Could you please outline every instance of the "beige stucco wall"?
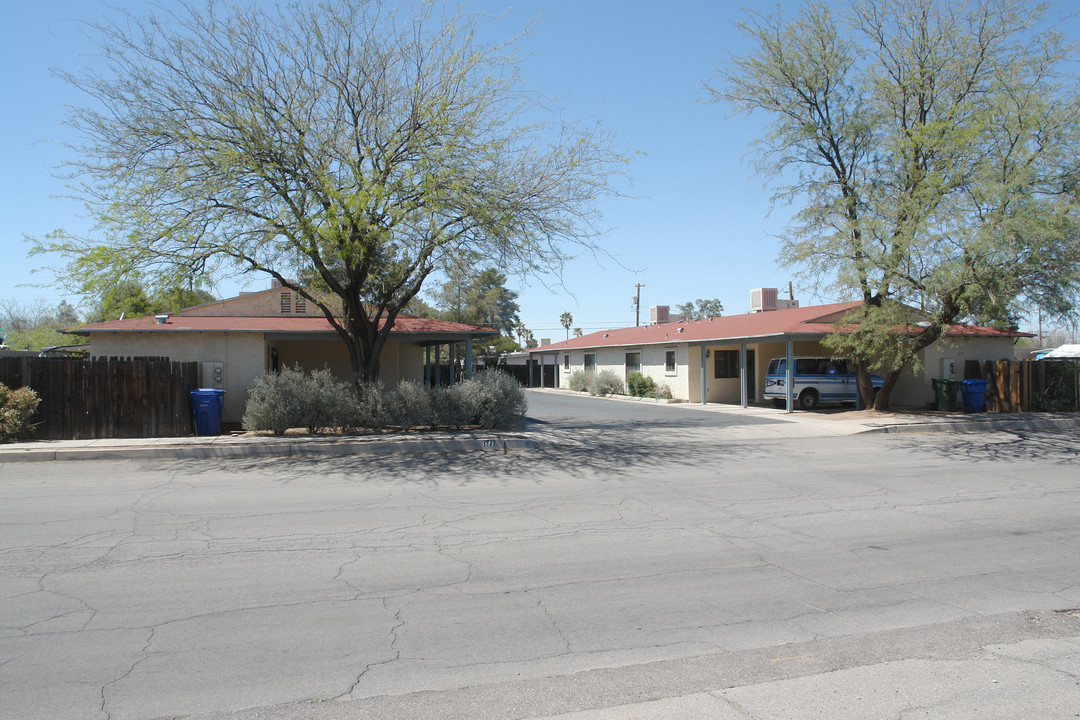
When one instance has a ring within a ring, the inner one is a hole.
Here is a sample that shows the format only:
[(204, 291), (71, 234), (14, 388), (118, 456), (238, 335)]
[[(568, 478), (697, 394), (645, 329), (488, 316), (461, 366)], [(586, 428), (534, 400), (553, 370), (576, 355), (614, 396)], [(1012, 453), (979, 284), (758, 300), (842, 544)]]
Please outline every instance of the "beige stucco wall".
[[(264, 340), (263, 333), (217, 332), (166, 333), (157, 332), (142, 333), (97, 333), (91, 336), (91, 355), (95, 357), (121, 356), (126, 357), (157, 356), (180, 362), (223, 362), (223, 384), (226, 391), (222, 420), (227, 423), (240, 423), (246, 401), (248, 388), (271, 367), (270, 352), (277, 349), (279, 367), (292, 367), (298, 364), (305, 370), (329, 368), (336, 377), (350, 382), (353, 376), (348, 352), (340, 340)], [(416, 345), (388, 341), (382, 351), (380, 378), (387, 387), (395, 387), (401, 379), (423, 380), (423, 349)]]
[(122, 356), (126, 357), (159, 356), (178, 362), (223, 362), (223, 384), (226, 391), (222, 421), (231, 423), (240, 421), (246, 400), (248, 387), (265, 372), (263, 337), (261, 333), (192, 332), (188, 333), (96, 333), (91, 336), (91, 357)]
[[(599, 348), (569, 351), (570, 373), (564, 369), (565, 352), (558, 355), (561, 387), (567, 388), (571, 372), (584, 369), (585, 354), (596, 354), (596, 371), (609, 370), (625, 380), (625, 353), (641, 351), (642, 373), (670, 386), (674, 398), (694, 402), (700, 401), (701, 358), (699, 345), (682, 344), (659, 346)], [(893, 404), (898, 407), (925, 407), (934, 400), (931, 379), (943, 377), (942, 358), (956, 361), (956, 380), (963, 380), (964, 361), (1010, 359), (1013, 352), (1013, 341), (1009, 338), (965, 338), (942, 341), (921, 353), (923, 368), (916, 374), (906, 370), (898, 382), (893, 395)], [(714, 378), (712, 354), (718, 350), (739, 350), (739, 344), (712, 344), (706, 346), (710, 356), (706, 361), (706, 402), (738, 404), (741, 399), (738, 378)], [(754, 396), (756, 402), (762, 401), (766, 371), (771, 360), (786, 355), (785, 341), (747, 343), (747, 350), (753, 350)], [(792, 354), (797, 357), (826, 357), (831, 354), (816, 341), (795, 341)], [(665, 373), (665, 350), (676, 348), (677, 368), (675, 375)], [(551, 356), (546, 356), (545, 362), (550, 373)]]
[[(271, 339), (267, 343), (267, 353), (276, 348), (278, 355), (279, 367), (292, 367), (297, 364), (306, 370), (329, 368), (334, 375), (340, 379), (352, 381), (353, 375), (349, 354), (343, 342), (334, 339), (318, 340), (296, 340), (276, 341)], [(386, 387), (394, 387), (403, 379), (423, 381), (424, 350), (418, 345), (401, 343), (391, 340), (385, 344), (380, 357), (380, 379)]]
[[(191, 316), (206, 316), (221, 317), (225, 316), (264, 317), (280, 316), (285, 317), (323, 317), (323, 314), (314, 303), (305, 300), (303, 312), (297, 310), (298, 294), (282, 288), (245, 294), (185, 310), (176, 314)], [(287, 312), (282, 312), (282, 295), (288, 296)]]
[[(951, 339), (947, 338), (920, 352), (922, 367), (917, 373), (908, 368), (903, 372), (893, 391), (893, 404), (897, 407), (924, 408), (934, 404), (933, 379), (947, 378), (960, 381), (964, 380), (964, 362), (968, 360), (984, 361), (1013, 360), (1015, 342), (1012, 338), (975, 338)], [(955, 375), (947, 376), (943, 364), (945, 358), (955, 361)]]

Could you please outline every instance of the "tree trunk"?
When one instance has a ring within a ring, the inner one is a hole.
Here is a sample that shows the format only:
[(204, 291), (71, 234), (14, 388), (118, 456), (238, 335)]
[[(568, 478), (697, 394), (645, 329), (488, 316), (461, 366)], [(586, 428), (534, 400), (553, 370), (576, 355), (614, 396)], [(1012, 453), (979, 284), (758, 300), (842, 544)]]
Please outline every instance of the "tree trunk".
[(873, 405), (874, 411), (888, 411), (891, 400), (891, 393), (895, 385), (899, 378), (901, 371), (892, 371), (886, 374), (882, 387), (877, 392)]
[(855, 358), (854, 362), (856, 373), (856, 388), (862, 408), (874, 408), (874, 389), (872, 383), (871, 374), (866, 364), (862, 360)]

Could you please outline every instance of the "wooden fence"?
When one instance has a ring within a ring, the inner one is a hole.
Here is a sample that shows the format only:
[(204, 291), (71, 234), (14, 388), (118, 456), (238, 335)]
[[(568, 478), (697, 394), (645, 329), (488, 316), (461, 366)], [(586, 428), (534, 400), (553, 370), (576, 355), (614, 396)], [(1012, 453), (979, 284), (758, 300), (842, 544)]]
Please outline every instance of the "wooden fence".
[(1039, 360), (1009, 361), (966, 361), (964, 371), (965, 379), (981, 379), (987, 381), (986, 398), (986, 411), (999, 412), (1075, 411), (1080, 410), (1080, 388), (1077, 375), (1078, 369), (1077, 363)]
[(33, 389), (41, 400), (35, 418), (34, 439), (123, 438), (185, 436), (193, 433), (193, 420), (189, 392), (198, 386), (198, 362), (171, 362), (166, 358), (0, 358), (0, 382), (12, 388), (27, 386)]

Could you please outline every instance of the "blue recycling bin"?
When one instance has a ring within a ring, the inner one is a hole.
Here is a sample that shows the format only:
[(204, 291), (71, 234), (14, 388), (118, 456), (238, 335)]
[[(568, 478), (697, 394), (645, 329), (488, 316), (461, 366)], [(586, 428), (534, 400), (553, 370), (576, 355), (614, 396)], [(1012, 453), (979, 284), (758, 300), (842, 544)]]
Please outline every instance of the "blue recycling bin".
[(969, 379), (961, 382), (961, 395), (965, 412), (971, 413), (984, 412), (985, 408), (985, 397), (987, 386), (987, 380)]
[(225, 390), (212, 388), (198, 388), (190, 392), (194, 416), (195, 434), (202, 436), (212, 436), (221, 434), (223, 401)]

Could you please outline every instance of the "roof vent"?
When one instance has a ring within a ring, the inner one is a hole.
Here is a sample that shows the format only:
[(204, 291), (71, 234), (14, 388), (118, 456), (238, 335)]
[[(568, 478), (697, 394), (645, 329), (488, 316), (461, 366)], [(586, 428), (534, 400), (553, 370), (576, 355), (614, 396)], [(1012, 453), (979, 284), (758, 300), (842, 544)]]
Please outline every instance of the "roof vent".
[(677, 333), (682, 333), (684, 330), (684, 328), (682, 327), (678, 327), (677, 329)]
[(605, 332), (603, 335), (604, 338), (608, 338), (609, 334)]
[(169, 314), (160, 314), (155, 316), (155, 323), (161, 325), (166, 324), (169, 318)]

